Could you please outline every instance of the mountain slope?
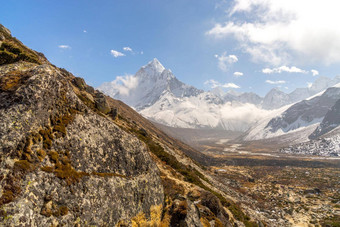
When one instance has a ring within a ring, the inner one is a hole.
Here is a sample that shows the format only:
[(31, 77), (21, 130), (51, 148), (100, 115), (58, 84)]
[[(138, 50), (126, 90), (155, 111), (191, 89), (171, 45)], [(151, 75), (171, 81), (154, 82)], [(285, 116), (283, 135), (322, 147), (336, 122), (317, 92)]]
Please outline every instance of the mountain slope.
[(340, 99), (338, 99), (334, 105), (326, 114), (322, 121), (318, 126), (309, 136), (310, 141), (304, 143), (300, 143), (292, 146), (282, 148), (281, 152), (293, 154), (309, 155), (324, 156), (340, 156), (340, 121)]
[[(149, 154), (146, 146), (135, 137), (125, 132), (99, 113), (105, 114), (110, 109), (98, 108), (97, 112), (91, 110), (79, 97), (69, 79), (73, 79), (67, 72), (47, 63), (46, 59), (38, 59), (32, 63), (31, 59), (15, 59), (15, 62), (4, 62), (0, 67), (0, 115), (1, 123), (0, 134), (1, 174), (0, 189), (1, 223), (7, 226), (18, 225), (73, 225), (77, 223), (81, 225), (105, 224), (112, 225), (124, 220), (129, 220), (141, 213), (160, 212), (162, 206), (164, 195), (158, 169)], [(11, 38), (9, 33), (0, 32), (9, 36), (1, 42), (1, 48), (6, 43), (11, 43), (12, 48), (5, 47), (6, 53), (17, 49), (25, 51), (16, 40)], [(84, 88), (90, 91), (97, 106), (106, 107), (100, 94), (84, 84)], [(30, 51), (34, 57), (35, 52)]]
[[(313, 131), (321, 123), (328, 112), (337, 101), (340, 95), (340, 89), (338, 85), (335, 85), (316, 95), (311, 97), (310, 98), (282, 108), (275, 111), (273, 115), (270, 115), (259, 122), (246, 133), (245, 140), (256, 140), (276, 137), (282, 135), (292, 132), (300, 131), (300, 137), (301, 141), (307, 141), (309, 134), (304, 133), (303, 131), (308, 132), (314, 127)], [(329, 118), (334, 118), (334, 122), (337, 119), (332, 116), (336, 116), (336, 107), (329, 115), (328, 119), (331, 121)]]
[(338, 100), (331, 109), (326, 114), (324, 118), (318, 127), (310, 136), (311, 139), (317, 138), (329, 132), (334, 129), (340, 125), (340, 99), (338, 99)]
[[(20, 44), (10, 34), (0, 26), (1, 41), (11, 41), (13, 46), (23, 52), (28, 50), (39, 61), (33, 62), (29, 59), (10, 58), (10, 62), (1, 56), (2, 63), (0, 68), (0, 226), (27, 225), (52, 226), (86, 226), (90, 225), (107, 226), (176, 226), (180, 225), (199, 226), (210, 222), (220, 226), (244, 225), (253, 225), (260, 220), (271, 223), (271, 221), (255, 213), (254, 209), (245, 204), (242, 208), (237, 202), (244, 198), (226, 186), (219, 184), (198, 162), (207, 163), (213, 160), (163, 133), (144, 118), (122, 102), (109, 98), (86, 84), (83, 79), (74, 76), (65, 70), (53, 66), (40, 54), (26, 48), (20, 50)], [(5, 48), (6, 52), (10, 52), (14, 48)]]

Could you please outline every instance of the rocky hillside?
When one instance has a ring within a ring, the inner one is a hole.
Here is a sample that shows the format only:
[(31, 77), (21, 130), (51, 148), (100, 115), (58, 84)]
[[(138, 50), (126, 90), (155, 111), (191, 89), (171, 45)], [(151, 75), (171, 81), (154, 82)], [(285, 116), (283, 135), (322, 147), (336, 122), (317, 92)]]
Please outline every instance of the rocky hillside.
[(106, 96), (86, 84), (83, 79), (75, 77), (65, 70), (50, 64), (43, 55), (29, 49), (11, 35), (7, 29), (0, 25), (0, 226), (92, 226), (233, 226), (255, 226), (271, 220), (262, 219), (249, 207), (238, 204), (236, 191), (231, 196), (229, 189), (219, 183), (208, 173), (203, 165), (211, 161), (208, 157), (173, 139), (160, 131), (149, 122), (123, 103)]
[[(16, 40), (10, 37), (1, 40), (1, 50), (2, 64), (0, 70), (1, 90), (0, 97), (0, 111), (1, 127), (0, 131), (1, 173), (1, 196), (0, 200), (1, 212), (1, 221), (7, 225), (37, 225), (41, 226), (56, 225), (94, 225), (114, 224), (127, 221), (140, 214), (160, 213), (164, 198), (163, 189), (158, 169), (148, 152), (147, 147), (138, 139), (116, 126), (104, 114), (110, 111), (105, 104), (105, 98), (86, 85), (89, 92), (93, 94), (96, 105), (96, 111), (91, 110), (79, 97), (82, 93), (68, 81), (72, 78), (68, 73), (53, 66), (33, 51), (30, 58), (20, 58), (21, 54), (26, 52)], [(4, 55), (11, 56), (17, 53), (17, 58), (2, 59)], [(8, 31), (1, 29), (4, 36), (9, 36)]]
[(324, 156), (333, 156), (335, 157), (340, 156), (340, 135), (324, 138), (319, 138), (315, 140), (312, 140), (307, 142), (294, 145), (280, 149), (280, 152), (282, 152), (290, 154), (311, 155)]

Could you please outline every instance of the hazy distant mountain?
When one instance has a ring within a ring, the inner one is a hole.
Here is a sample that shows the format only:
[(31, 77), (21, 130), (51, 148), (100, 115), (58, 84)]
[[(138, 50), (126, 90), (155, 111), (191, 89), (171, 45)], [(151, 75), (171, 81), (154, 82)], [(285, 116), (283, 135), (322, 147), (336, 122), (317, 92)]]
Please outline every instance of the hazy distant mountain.
[(340, 76), (337, 76), (333, 79), (327, 77), (322, 76), (318, 78), (317, 78), (310, 88), (308, 89), (314, 94), (326, 89), (327, 88), (332, 86), (338, 83), (340, 83)]
[(323, 90), (327, 88), (327, 87), (324, 88), (318, 91), (312, 91), (308, 88), (298, 88), (294, 90), (294, 91), (289, 94), (289, 101), (292, 103), (300, 101), (309, 97), (318, 92)]
[(264, 98), (263, 101), (262, 107), (265, 109), (276, 109), (288, 104), (291, 103), (289, 96), (289, 95), (283, 92), (277, 88), (274, 88), (270, 90)]
[(216, 87), (214, 88), (210, 91), (210, 92), (215, 95), (222, 98), (227, 94), (221, 87)]
[(252, 92), (245, 92), (247, 93), (242, 93), (242, 94), (238, 96), (238, 101), (242, 102), (243, 103), (251, 103), (257, 105), (261, 104), (261, 103), (263, 100), (263, 98), (262, 98), (258, 95)]
[(295, 89), (292, 93), (287, 94), (277, 88), (274, 88), (267, 93), (263, 100), (262, 107), (265, 109), (273, 110), (289, 104), (290, 104), (303, 100), (316, 94), (326, 89), (339, 83), (340, 83), (340, 76), (337, 76), (333, 79), (327, 77), (323, 77), (321, 76), (313, 83), (311, 87), (307, 88), (299, 88)]

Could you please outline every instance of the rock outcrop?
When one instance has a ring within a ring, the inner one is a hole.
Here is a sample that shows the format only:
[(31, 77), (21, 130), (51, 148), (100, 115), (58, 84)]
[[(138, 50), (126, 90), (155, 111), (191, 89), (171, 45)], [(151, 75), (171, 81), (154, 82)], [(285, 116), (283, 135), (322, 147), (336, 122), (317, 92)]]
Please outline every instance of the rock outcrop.
[[(111, 110), (102, 94), (89, 88), (84, 82), (75, 78), (74, 81), (77, 87), (70, 83), (70, 74), (50, 64), (41, 55), (25, 47), (10, 35), (9, 31), (0, 26), (1, 41), (0, 54), (0, 153), (1, 157), (0, 168), (0, 224), (8, 226), (41, 226), (74, 225), (87, 226), (91, 225), (112, 226), (120, 223), (130, 225), (137, 216), (156, 223), (160, 220), (164, 195), (158, 168), (150, 156), (146, 145), (136, 138), (118, 127), (106, 114)], [(86, 88), (94, 94), (81, 95)], [(86, 102), (91, 103), (91, 97), (95, 104), (93, 110)], [(22, 53), (29, 53), (31, 58), (20, 57)]]

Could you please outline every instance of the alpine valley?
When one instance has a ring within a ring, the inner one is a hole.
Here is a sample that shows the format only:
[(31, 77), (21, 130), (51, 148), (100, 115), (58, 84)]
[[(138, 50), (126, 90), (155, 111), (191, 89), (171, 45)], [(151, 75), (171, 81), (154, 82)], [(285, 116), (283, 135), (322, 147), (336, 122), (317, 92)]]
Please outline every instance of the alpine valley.
[(339, 158), (340, 124), (340, 76), (332, 80), (321, 76), (310, 88), (300, 88), (289, 94), (273, 88), (264, 98), (252, 93), (225, 92), (217, 87), (211, 91), (206, 92), (185, 84), (180, 81), (156, 59), (141, 68), (134, 76), (118, 77), (115, 81), (106, 83), (96, 89), (88, 85), (84, 79), (54, 65), (42, 54), (27, 47), (10, 33), (7, 28), (0, 24), (0, 226), (147, 226), (222, 227), (340, 226), (340, 162)]
[[(120, 77), (113, 81), (102, 84), (98, 89), (111, 97), (125, 102), (145, 117), (156, 123), (173, 136), (180, 134), (179, 138), (188, 143), (194, 142), (187, 133), (180, 133), (184, 130), (192, 129), (201, 133), (211, 133), (221, 131), (223, 136), (216, 139), (233, 139), (239, 142), (248, 141), (275, 141), (279, 148), (284, 145), (294, 145), (323, 137), (327, 133), (331, 138), (334, 134), (329, 131), (340, 131), (340, 123), (338, 114), (340, 98), (340, 75), (332, 79), (325, 77), (319, 77), (309, 88), (299, 88), (288, 94), (285, 93), (278, 88), (273, 88), (263, 98), (254, 93), (238, 93), (232, 90), (225, 92), (218, 86), (207, 92), (181, 82), (155, 58), (137, 72), (134, 76)], [(333, 145), (328, 155), (340, 156), (340, 149)], [(223, 135), (223, 130), (229, 135)]]
[[(272, 89), (263, 97), (253, 93), (240, 93), (230, 90), (226, 92), (217, 86), (210, 91), (203, 91), (179, 81), (169, 69), (165, 69), (157, 59), (153, 59), (133, 76), (119, 77), (114, 81), (102, 84), (98, 89), (110, 96), (126, 103), (152, 122), (157, 127), (171, 136), (188, 144), (210, 158), (208, 162), (212, 171), (221, 184), (227, 185), (253, 201), (257, 202), (257, 214), (268, 216), (276, 223), (257, 223), (258, 226), (338, 226), (340, 222), (340, 184), (339, 180), (340, 168), (340, 75), (332, 79), (325, 77), (319, 77), (309, 87), (299, 88), (288, 94), (277, 88)], [(247, 199), (240, 203), (246, 205)]]

